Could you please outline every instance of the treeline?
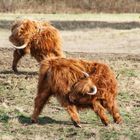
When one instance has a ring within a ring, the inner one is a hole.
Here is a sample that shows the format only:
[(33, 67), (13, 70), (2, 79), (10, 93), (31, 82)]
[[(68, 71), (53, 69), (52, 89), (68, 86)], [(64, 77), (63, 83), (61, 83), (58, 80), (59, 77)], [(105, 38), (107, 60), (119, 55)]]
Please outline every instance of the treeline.
[(140, 0), (0, 0), (0, 12), (8, 12), (35, 13), (77, 13), (89, 12), (96, 13), (101, 13), (99, 12), (106, 13), (139, 13), (140, 11)]

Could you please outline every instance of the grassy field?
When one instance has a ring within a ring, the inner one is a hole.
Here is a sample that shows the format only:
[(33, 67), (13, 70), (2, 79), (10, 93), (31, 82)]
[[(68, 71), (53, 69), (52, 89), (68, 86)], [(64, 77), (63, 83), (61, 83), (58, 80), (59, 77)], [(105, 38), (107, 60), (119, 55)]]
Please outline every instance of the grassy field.
[(12, 20), (26, 18), (38, 19), (39, 21), (39, 19), (46, 20), (63, 20), (61, 21), (65, 20), (69, 21), (73, 20), (78, 21), (82, 20), (83, 21), (103, 21), (114, 22), (118, 21), (116, 22), (131, 21), (138, 21), (139, 23), (140, 19), (140, 14), (102, 14), (104, 13), (96, 14), (89, 13), (81, 14), (20, 14), (22, 13), (17, 14), (13, 13), (14, 14), (10, 13), (0, 13), (0, 20)]
[[(85, 110), (80, 113), (81, 122), (82, 128), (80, 129), (73, 126), (67, 113), (59, 104), (55, 98), (52, 98), (46, 106), (39, 118), (39, 124), (31, 124), (30, 119), (33, 110), (34, 100), (37, 90), (38, 72), (39, 64), (33, 59), (28, 56), (22, 59), (19, 65), (19, 69), (20, 73), (18, 75), (13, 73), (11, 69), (12, 57), (13, 50), (8, 48), (1, 48), (4, 47), (11, 47), (11, 45), (8, 41), (9, 31), (1, 28), (0, 31), (2, 36), (0, 42), (0, 114), (0, 140), (76, 140), (115, 140), (140, 140), (140, 69), (139, 32), (140, 32), (139, 28), (129, 30), (99, 29), (76, 31), (60, 31), (64, 40), (64, 49), (65, 47), (67, 57), (75, 57), (84, 59), (101, 61), (109, 64), (118, 76), (117, 78), (119, 86), (118, 102), (120, 106), (120, 112), (124, 122), (120, 125), (114, 124), (111, 117), (110, 118), (111, 122), (109, 126), (105, 127), (93, 111), (89, 110)], [(70, 14), (7, 14), (0, 13), (0, 20), (11, 21), (16, 19), (27, 18), (42, 20), (75, 20), (80, 21), (85, 20), (114, 22), (135, 21), (139, 22), (140, 14), (78, 14), (76, 15)], [(75, 49), (79, 50), (79, 53), (70, 51)], [(89, 53), (85, 53), (85, 50), (90, 50)], [(84, 53), (80, 53), (81, 49)], [(92, 48), (94, 53), (91, 53)]]
[(5, 140), (57, 140), (66, 140), (64, 139), (73, 140), (84, 140), (88, 139), (95, 140), (139, 140), (140, 138), (140, 85), (140, 59), (134, 55), (130, 56), (130, 55), (126, 56), (120, 55), (110, 55), (90, 53), (66, 53), (68, 57), (76, 57), (91, 60), (95, 60), (104, 62), (108, 63), (118, 76), (119, 89), (118, 102), (120, 106), (120, 112), (123, 118), (123, 124), (119, 125), (113, 123), (110, 116), (111, 124), (106, 128), (92, 110), (87, 110), (80, 112), (80, 116), (81, 120), (82, 128), (80, 129), (73, 126), (67, 113), (58, 103), (55, 98), (52, 98), (46, 106), (43, 111), (39, 118), (39, 124), (31, 124), (30, 119), (33, 109), (33, 101), (36, 95), (38, 74), (38, 65), (36, 61), (28, 56), (22, 59), (21, 63), (19, 65), (19, 69), (20, 73), (17, 75), (12, 72), (11, 67), (12, 49), (0, 49), (0, 109), (0, 139)]

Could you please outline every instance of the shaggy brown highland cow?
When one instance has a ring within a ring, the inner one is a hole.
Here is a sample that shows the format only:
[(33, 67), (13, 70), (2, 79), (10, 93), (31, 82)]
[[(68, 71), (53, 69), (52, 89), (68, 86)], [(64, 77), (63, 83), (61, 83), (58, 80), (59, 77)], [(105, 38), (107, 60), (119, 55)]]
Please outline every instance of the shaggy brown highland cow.
[(17, 64), (18, 62), (21, 58), (23, 56), (26, 54), (31, 54), (31, 56), (35, 57), (35, 59), (39, 62), (43, 60), (44, 58), (53, 57), (63, 57), (63, 53), (61, 49), (61, 39), (59, 31), (50, 24), (47, 22), (42, 22), (32, 21), (27, 19), (25, 20), (18, 21), (12, 26), (11, 30), (11, 34), (9, 38), (10, 42), (12, 42), (14, 48), (16, 48), (13, 55), (14, 57), (13, 61), (12, 68), (16, 73), (17, 71)]
[(40, 69), (39, 81), (38, 86), (38, 91), (37, 96), (35, 99), (35, 104), (34, 111), (32, 117), (32, 122), (37, 122), (37, 119), (41, 111), (48, 100), (51, 96), (55, 96), (61, 104), (64, 108), (65, 107), (71, 117), (72, 121), (75, 126), (80, 127), (80, 120), (78, 115), (77, 110), (86, 108), (90, 108), (93, 109), (100, 118), (102, 122), (106, 125), (108, 125), (109, 121), (107, 116), (106, 115), (105, 110), (106, 108), (113, 117), (116, 123), (120, 123), (122, 120), (120, 115), (118, 109), (116, 102), (117, 90), (117, 82), (113, 73), (110, 68), (106, 65), (101, 63), (96, 62), (92, 62), (81, 60), (70, 59), (62, 58), (56, 58), (54, 59), (50, 59), (42, 61)]

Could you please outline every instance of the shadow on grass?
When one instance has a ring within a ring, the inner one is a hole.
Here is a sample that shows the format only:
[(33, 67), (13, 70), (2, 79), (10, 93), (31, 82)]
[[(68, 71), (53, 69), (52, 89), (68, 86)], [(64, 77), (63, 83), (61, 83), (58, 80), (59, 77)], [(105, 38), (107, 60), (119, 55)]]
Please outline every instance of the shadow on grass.
[[(41, 125), (52, 124), (58, 124), (69, 125), (73, 125), (72, 122), (68, 121), (64, 121), (58, 120), (53, 119), (47, 116), (48, 117), (39, 117), (38, 122), (37, 124)], [(16, 117), (18, 119), (19, 123), (26, 125), (30, 125), (35, 124), (31, 122), (31, 117), (23, 116), (25, 115), (21, 115)], [(0, 122), (3, 123), (9, 123), (7, 122), (11, 119), (8, 115), (4, 114), (2, 115), (0, 115)], [(93, 124), (90, 122), (81, 122), (81, 124)]]
[[(38, 122), (37, 124), (41, 125), (52, 124), (61, 124), (68, 125), (72, 125), (72, 123), (65, 121), (58, 121), (49, 117), (39, 117)], [(22, 124), (30, 125), (34, 123), (31, 122), (31, 118), (29, 117), (27, 117), (23, 115), (22, 115), (18, 117), (19, 122)]]
[(10, 74), (23, 75), (37, 75), (38, 73), (39, 72), (35, 72), (29, 71), (31, 72), (25, 71), (20, 71), (16, 73), (14, 71), (10, 70), (9, 71), (7, 70), (3, 70), (5, 71), (0, 71), (0, 74), (8, 74), (6, 75)]
[(0, 122), (3, 123), (8, 123), (8, 120), (11, 118), (6, 114), (1, 114), (0, 117)]

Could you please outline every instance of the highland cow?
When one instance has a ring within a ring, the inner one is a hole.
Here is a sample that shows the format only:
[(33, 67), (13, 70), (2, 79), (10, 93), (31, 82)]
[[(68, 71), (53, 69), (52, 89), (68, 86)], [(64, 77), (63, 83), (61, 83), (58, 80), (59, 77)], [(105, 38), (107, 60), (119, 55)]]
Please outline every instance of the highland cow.
[(80, 127), (80, 120), (77, 111), (81, 109), (87, 108), (91, 108), (100, 118), (103, 123), (103, 124), (108, 125), (109, 121), (105, 111), (106, 108), (113, 117), (116, 123), (120, 123), (122, 120), (116, 103), (117, 89), (117, 82), (115, 76), (112, 71), (107, 65), (93, 61), (93, 62), (83, 60), (79, 60), (62, 58), (56, 58), (54, 59), (50, 59), (42, 61), (40, 69), (39, 81), (38, 86), (38, 91), (37, 96), (35, 99), (35, 104), (34, 111), (32, 117), (32, 122), (37, 122), (37, 119), (43, 108), (46, 103), (51, 96), (55, 96), (61, 104), (67, 111), (71, 117), (72, 122), (75, 126)]
[(47, 22), (41, 22), (33, 21), (26, 19), (28, 20), (24, 20), (18, 21), (12, 26), (11, 30), (11, 34), (9, 38), (10, 42), (15, 46), (12, 47), (16, 48), (13, 55), (14, 59), (13, 58), (12, 69), (15, 71), (13, 72), (18, 72), (17, 68), (17, 64), (20, 59), (26, 54), (30, 54), (39, 62), (46, 58), (51, 57), (63, 57), (63, 54), (61, 46), (61, 39), (59, 31), (49, 23)]

